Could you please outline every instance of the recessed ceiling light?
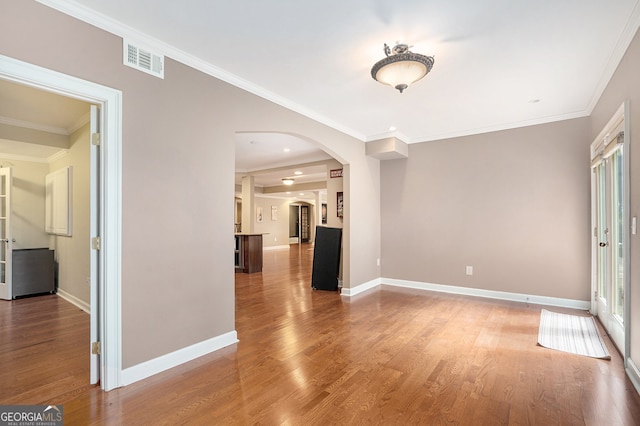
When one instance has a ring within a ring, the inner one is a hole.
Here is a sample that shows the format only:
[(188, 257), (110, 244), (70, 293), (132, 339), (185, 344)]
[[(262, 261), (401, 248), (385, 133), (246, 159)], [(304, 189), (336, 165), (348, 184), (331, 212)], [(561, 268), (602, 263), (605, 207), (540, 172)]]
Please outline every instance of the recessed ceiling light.
[(286, 185), (292, 185), (294, 183), (294, 179), (288, 178), (283, 178), (282, 181), (283, 184)]
[(301, 171), (295, 171), (294, 174), (297, 175), (301, 175), (304, 173)]
[(290, 148), (284, 148), (284, 150), (282, 151), (286, 152), (290, 152)]
[(398, 129), (394, 126), (390, 126), (389, 129), (389, 131), (393, 131), (392, 132), (397, 130)]

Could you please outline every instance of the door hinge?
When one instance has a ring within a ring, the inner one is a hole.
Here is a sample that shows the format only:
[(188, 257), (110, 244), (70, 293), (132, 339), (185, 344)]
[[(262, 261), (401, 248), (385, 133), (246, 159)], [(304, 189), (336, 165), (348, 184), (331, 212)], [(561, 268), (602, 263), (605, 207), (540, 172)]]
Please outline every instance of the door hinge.
[(100, 250), (101, 246), (101, 240), (99, 236), (97, 237), (93, 237), (91, 240), (91, 248), (94, 250)]
[(91, 353), (94, 355), (101, 355), (101, 345), (99, 341), (95, 341), (97, 342), (92, 342), (91, 349)]
[(100, 146), (101, 139), (100, 137), (100, 133), (92, 133), (91, 136), (91, 141), (92, 145), (99, 146)]

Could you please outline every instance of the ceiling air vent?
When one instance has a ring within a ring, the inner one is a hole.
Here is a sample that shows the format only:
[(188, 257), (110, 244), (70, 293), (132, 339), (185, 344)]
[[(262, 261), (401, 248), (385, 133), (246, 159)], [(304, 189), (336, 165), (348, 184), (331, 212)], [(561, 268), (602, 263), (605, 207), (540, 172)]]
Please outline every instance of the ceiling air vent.
[(163, 79), (164, 77), (164, 56), (153, 52), (151, 50), (140, 45), (123, 39), (123, 64)]

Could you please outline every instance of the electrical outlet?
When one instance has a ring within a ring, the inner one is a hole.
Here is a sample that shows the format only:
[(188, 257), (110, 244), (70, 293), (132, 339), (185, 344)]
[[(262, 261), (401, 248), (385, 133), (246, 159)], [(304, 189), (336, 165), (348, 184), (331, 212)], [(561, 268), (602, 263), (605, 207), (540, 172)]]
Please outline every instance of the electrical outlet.
[(473, 266), (466, 266), (466, 275), (471, 276), (473, 275)]

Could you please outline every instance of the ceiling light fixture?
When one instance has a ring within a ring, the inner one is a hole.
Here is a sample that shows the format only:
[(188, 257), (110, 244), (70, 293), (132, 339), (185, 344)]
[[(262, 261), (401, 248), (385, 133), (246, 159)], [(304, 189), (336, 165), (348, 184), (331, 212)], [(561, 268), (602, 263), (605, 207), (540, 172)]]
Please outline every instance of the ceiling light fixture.
[(283, 184), (286, 185), (292, 185), (294, 183), (294, 179), (288, 178), (283, 178), (282, 181)]
[(385, 58), (379, 61), (372, 67), (371, 72), (372, 77), (377, 81), (395, 88), (401, 93), (412, 83), (421, 79), (432, 70), (434, 62), (434, 57), (415, 53), (409, 51), (409, 46), (405, 44), (397, 44), (391, 50), (385, 42), (384, 46)]

